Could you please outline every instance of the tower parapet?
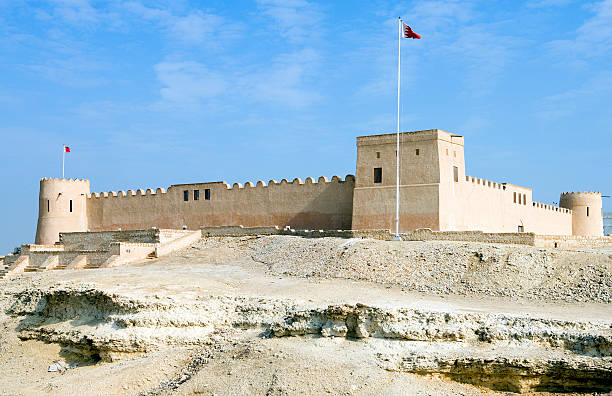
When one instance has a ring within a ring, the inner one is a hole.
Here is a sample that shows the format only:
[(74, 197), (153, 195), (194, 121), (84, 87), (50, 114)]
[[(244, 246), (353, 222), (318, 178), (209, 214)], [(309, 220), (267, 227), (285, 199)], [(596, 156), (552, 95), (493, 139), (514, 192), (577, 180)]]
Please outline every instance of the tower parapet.
[(565, 208), (572, 210), (572, 234), (583, 236), (603, 236), (602, 200), (601, 192), (566, 192), (561, 194), (559, 206)]
[(90, 192), (90, 185), (89, 180), (79, 179), (69, 179), (43, 178), (40, 181), (39, 200), (39, 211), (37, 228), (35, 240), (35, 244), (53, 244), (59, 241), (59, 232), (71, 232), (86, 231), (88, 226), (87, 221), (86, 198)]

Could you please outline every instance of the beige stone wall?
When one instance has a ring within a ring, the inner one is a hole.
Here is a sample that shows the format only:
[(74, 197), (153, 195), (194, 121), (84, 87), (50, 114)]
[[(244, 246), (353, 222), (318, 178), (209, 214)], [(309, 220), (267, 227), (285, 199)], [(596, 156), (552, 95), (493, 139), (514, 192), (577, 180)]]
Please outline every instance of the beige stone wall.
[[(303, 182), (299, 179), (289, 182), (283, 179), (280, 183), (272, 180), (267, 184), (261, 181), (254, 185), (249, 182), (243, 186), (237, 183), (230, 187), (226, 182), (172, 185), (166, 193), (163, 189), (142, 191), (112, 192), (92, 195), (87, 201), (88, 222), (92, 231), (117, 229), (176, 228), (198, 229), (202, 226), (233, 225), (258, 226), (275, 225), (311, 229), (350, 229), (353, 201), (354, 177), (349, 175), (343, 181), (335, 175), (330, 182), (322, 176), (316, 183), (312, 178), (308, 178)], [(205, 189), (210, 189), (210, 200), (205, 199)], [(199, 190), (199, 200), (193, 200), (195, 190)], [(184, 201), (184, 191), (188, 192), (188, 200)]]
[[(119, 242), (146, 243), (156, 243), (160, 242), (160, 230), (149, 229), (145, 230), (116, 231), (96, 232), (84, 232), (60, 233), (60, 243), (61, 248), (70, 251), (109, 251), (111, 244)], [(49, 250), (48, 245), (45, 250)]]
[(59, 241), (59, 232), (87, 231), (86, 198), (90, 192), (89, 180), (69, 179), (56, 179), (44, 178), (40, 180), (39, 201), (39, 212), (37, 228), (35, 240), (35, 244), (52, 244)]
[(560, 206), (571, 209), (573, 213), (572, 224), (574, 235), (587, 236), (603, 236), (603, 227), (602, 200), (601, 193), (597, 192), (576, 192), (574, 193), (568, 192), (561, 194), (560, 200)]
[(562, 236), (556, 235), (535, 235), (535, 246), (542, 247), (571, 248), (583, 248), (606, 247), (612, 247), (612, 237), (608, 236), (593, 236), (563, 235)]
[(531, 232), (539, 234), (562, 235), (572, 235), (572, 215), (570, 210), (532, 201), (532, 190), (507, 183), (499, 183), (467, 176), (460, 182), (456, 183), (457, 201), (460, 205), (454, 213), (447, 213), (445, 217), (450, 218), (456, 223), (456, 230), (478, 230), (497, 233), (504, 232), (518, 232), (521, 225), (524, 232)]
[[(494, 233), (516, 233), (521, 225), (524, 232), (559, 235), (572, 234), (572, 216), (569, 210), (533, 202), (531, 189), (504, 183), (497, 183), (465, 175), (464, 138), (458, 135), (438, 130), (400, 133), (400, 233), (422, 228), (428, 228), (435, 231), (480, 231)], [(357, 175), (353, 204), (353, 229), (394, 229), (395, 210), (396, 146), (396, 134), (358, 137), (357, 142)], [(374, 183), (374, 168), (382, 168), (382, 183)]]
[[(411, 133), (400, 133), (400, 231), (426, 227), (435, 230), (440, 229), (439, 209), (440, 205), (440, 177), (439, 144), (441, 139), (452, 140), (452, 134), (437, 130), (430, 130)], [(396, 135), (386, 135), (363, 136), (357, 138), (357, 151), (356, 182), (353, 201), (353, 229), (394, 229), (396, 188)], [(382, 183), (374, 183), (374, 168), (382, 168)], [(463, 156), (462, 150), (459, 156)]]

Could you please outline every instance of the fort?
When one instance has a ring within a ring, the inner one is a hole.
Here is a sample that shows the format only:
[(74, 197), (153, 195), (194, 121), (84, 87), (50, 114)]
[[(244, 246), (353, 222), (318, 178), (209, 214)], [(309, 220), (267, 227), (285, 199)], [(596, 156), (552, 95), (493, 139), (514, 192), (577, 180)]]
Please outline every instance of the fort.
[[(258, 227), (267, 226), (312, 230), (388, 230), (393, 228), (395, 212), (396, 176), (396, 134), (357, 137), (356, 176), (348, 175), (343, 179), (335, 175), (330, 181), (325, 177), (262, 182), (229, 185), (226, 181), (173, 185), (168, 188), (90, 193), (89, 180), (44, 178), (40, 180), (39, 213), (35, 244), (49, 245), (59, 242), (60, 233), (76, 232), (156, 229), (176, 229), (197, 230), (201, 227), (230, 226)], [(528, 233), (553, 236), (602, 237), (603, 229), (601, 193), (596, 192), (561, 193), (559, 207), (533, 201), (531, 188), (491, 181), (466, 175), (463, 136), (436, 129), (401, 133), (400, 154), (400, 232), (422, 229), (437, 231), (480, 231), (486, 233)]]

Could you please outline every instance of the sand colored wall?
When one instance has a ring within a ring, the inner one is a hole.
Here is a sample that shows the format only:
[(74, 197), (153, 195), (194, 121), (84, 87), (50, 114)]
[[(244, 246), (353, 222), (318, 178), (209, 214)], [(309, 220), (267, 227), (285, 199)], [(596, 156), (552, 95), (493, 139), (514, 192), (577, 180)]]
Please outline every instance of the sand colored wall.
[[(430, 130), (413, 133), (400, 133), (400, 231), (410, 230), (418, 228), (429, 228), (433, 230), (440, 230), (439, 213), (440, 181), (439, 140), (441, 135), (452, 135), (438, 130)], [(395, 208), (396, 158), (396, 135), (375, 135), (358, 137), (357, 144), (356, 184), (353, 199), (353, 229), (394, 229)], [(374, 168), (382, 168), (382, 183), (374, 183)]]
[[(572, 216), (569, 210), (533, 202), (531, 189), (504, 183), (497, 183), (465, 175), (464, 138), (458, 135), (439, 130), (400, 133), (400, 233), (421, 228), (428, 228), (435, 231), (465, 231), (476, 230), (493, 233), (516, 233), (522, 225), (522, 232), (531, 232), (552, 235), (572, 235)], [(396, 160), (395, 156), (396, 134), (361, 137), (357, 138), (357, 176), (353, 205), (353, 228), (358, 229), (394, 229)], [(383, 168), (382, 183), (374, 183), (374, 168)]]
[[(69, 179), (58, 179), (44, 178), (40, 180), (39, 201), (39, 214), (35, 242), (37, 244), (52, 244), (59, 241), (59, 232), (87, 231), (86, 198), (90, 192), (89, 180)], [(70, 211), (70, 203), (72, 200), (72, 211)]]
[[(283, 179), (280, 183), (272, 180), (267, 184), (261, 181), (254, 185), (248, 182), (243, 186), (236, 182), (232, 188), (226, 182), (173, 185), (166, 192), (162, 189), (142, 191), (112, 192), (93, 195), (87, 199), (88, 219), (92, 231), (121, 229), (170, 228), (179, 228), (198, 229), (202, 226), (233, 225), (257, 226), (274, 225), (298, 228), (351, 229), (351, 223), (354, 177), (349, 175), (343, 181), (335, 175), (330, 182), (322, 176), (316, 183), (311, 177), (304, 180), (296, 179), (291, 182)], [(210, 189), (210, 200), (205, 199), (205, 189)], [(194, 200), (194, 189), (199, 191), (199, 200)], [(189, 197), (188, 201), (184, 201), (184, 191), (188, 191)]]
[(532, 201), (532, 193), (530, 189), (506, 183), (498, 183), (470, 176), (466, 176), (462, 181), (456, 184), (458, 200), (464, 208), (456, 211), (457, 230), (480, 230), (486, 232), (518, 232), (520, 225), (524, 232), (532, 232), (537, 234), (554, 235), (572, 235), (572, 215), (570, 210)]
[(560, 200), (560, 206), (571, 209), (573, 213), (572, 224), (574, 235), (587, 236), (603, 236), (602, 196), (600, 192), (568, 192), (561, 194)]

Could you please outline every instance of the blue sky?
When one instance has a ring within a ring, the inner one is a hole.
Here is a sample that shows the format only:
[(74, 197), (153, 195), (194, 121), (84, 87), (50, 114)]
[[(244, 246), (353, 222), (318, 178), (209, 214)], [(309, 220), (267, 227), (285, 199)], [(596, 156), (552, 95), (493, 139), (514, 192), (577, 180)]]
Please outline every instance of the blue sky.
[[(3, 149), (0, 155), (0, 217), (0, 254), (22, 243), (34, 242), (39, 177), (61, 175), (61, 144), (71, 145), (66, 176), (91, 179), (92, 191), (165, 187), (179, 183), (226, 180), (236, 182), (355, 173), (355, 136), (395, 131), (397, 18), (400, 14), (424, 39), (402, 42), (402, 130), (437, 128), (464, 135), (468, 174), (534, 188), (534, 200), (557, 203), (561, 191), (598, 190), (612, 194), (612, 0), (596, 1), (547, 0), (515, 1), (347, 1), (321, 2), (302, 0), (204, 1), (110, 1), (76, 0), (36, 1), (0, 0), (0, 136)], [(603, 208), (612, 210), (609, 198)]]

